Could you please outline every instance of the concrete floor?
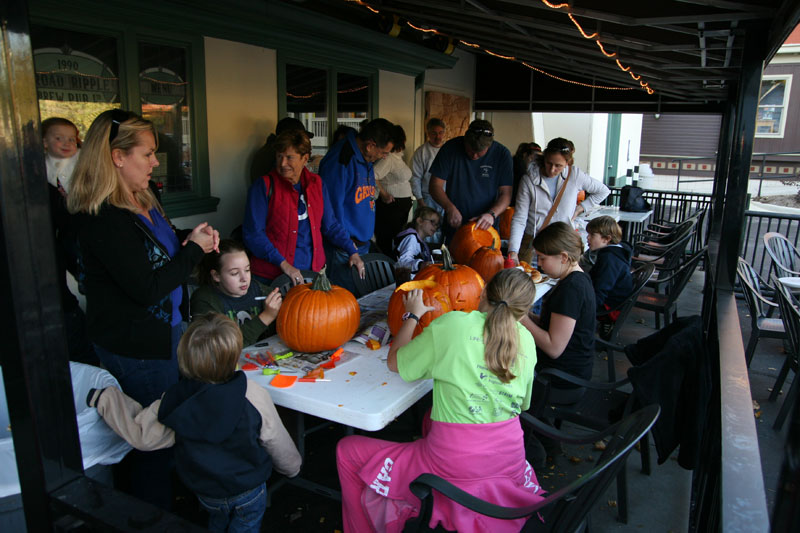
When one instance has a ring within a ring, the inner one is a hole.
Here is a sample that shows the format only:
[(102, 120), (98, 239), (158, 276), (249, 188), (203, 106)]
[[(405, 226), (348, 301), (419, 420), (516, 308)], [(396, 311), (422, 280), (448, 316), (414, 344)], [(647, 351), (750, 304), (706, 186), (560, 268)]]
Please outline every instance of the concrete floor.
[[(639, 452), (635, 451), (630, 455), (627, 466), (629, 487), (629, 523), (624, 525), (617, 520), (616, 484), (612, 483), (605, 497), (601, 498), (591, 514), (591, 530), (602, 532), (680, 532), (687, 531), (692, 473), (680, 467), (676, 460), (677, 452), (662, 465), (656, 465), (654, 448), (652, 454), (652, 476), (642, 475)], [(774, 503), (775, 491), (782, 462), (786, 425), (781, 433), (771, 429), (783, 397), (774, 404), (766, 400), (784, 359), (782, 342), (764, 339), (759, 344), (750, 370), (752, 395), (760, 408), (755, 409), (766, 492), (770, 513)], [(333, 532), (342, 530), (341, 511), (337, 502), (298, 488), (286, 486), (273, 493), (273, 501), (265, 516), (261, 531), (302, 532)], [(307, 475), (331, 487), (338, 487), (334, 456), (336, 443), (344, 434), (342, 427), (330, 425), (309, 437), (305, 471)], [(553, 468), (539, 474), (541, 484), (548, 489), (563, 486), (590, 468), (598, 454), (591, 445), (566, 448), (566, 457), (559, 458)], [(679, 300), (679, 317), (700, 313), (702, 299), (703, 272), (697, 272)], [(635, 309), (628, 320), (630, 327), (624, 332), (623, 343), (630, 343), (655, 331), (653, 314)], [(409, 440), (418, 433), (414, 417), (406, 414), (374, 436), (397, 441)], [(745, 345), (750, 333), (746, 305), (740, 300), (739, 307)], [(606, 380), (606, 361), (599, 355), (594, 370), (595, 380)], [(622, 355), (616, 358), (617, 376), (624, 376), (629, 364)], [(187, 502), (187, 516), (202, 522), (202, 515), (191, 511), (191, 503)], [(579, 463), (571, 462), (570, 457), (582, 459)]]

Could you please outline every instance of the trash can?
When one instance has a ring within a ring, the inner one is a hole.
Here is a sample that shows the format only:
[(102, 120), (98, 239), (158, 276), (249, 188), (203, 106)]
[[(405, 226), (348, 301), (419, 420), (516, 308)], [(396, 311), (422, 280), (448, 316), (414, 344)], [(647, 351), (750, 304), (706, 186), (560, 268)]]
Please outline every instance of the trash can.
[[(107, 371), (93, 366), (71, 362), (70, 367), (73, 391), (73, 397), (77, 418), (84, 470), (88, 476), (110, 485), (112, 479), (109, 465), (119, 462), (132, 448), (109, 428), (93, 408), (87, 408), (85, 401), (90, 388), (103, 388), (113, 385), (119, 387), (117, 380)], [(1, 367), (0, 369), (0, 495), (0, 531), (9, 533), (26, 531), (20, 488), (9, 417)]]

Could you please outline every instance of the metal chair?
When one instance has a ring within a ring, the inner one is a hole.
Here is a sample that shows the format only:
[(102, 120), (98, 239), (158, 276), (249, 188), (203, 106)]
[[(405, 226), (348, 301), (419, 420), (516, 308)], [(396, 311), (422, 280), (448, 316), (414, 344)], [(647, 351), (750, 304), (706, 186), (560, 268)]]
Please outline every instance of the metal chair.
[(668, 271), (678, 267), (686, 252), (687, 245), (693, 236), (697, 220), (693, 219), (686, 221), (676, 228), (663, 242), (649, 241), (640, 241), (635, 244), (633, 263), (654, 263), (660, 271)]
[[(786, 331), (782, 320), (769, 317), (772, 310), (778, 308), (778, 304), (764, 297), (761, 290), (763, 282), (750, 264), (744, 259), (740, 257), (738, 261), (737, 273), (744, 297), (748, 307), (751, 319), (751, 332), (746, 351), (746, 363), (749, 368), (759, 338), (767, 338), (786, 339)], [(766, 308), (770, 311), (765, 312)]]
[(660, 329), (660, 315), (664, 314), (665, 325), (669, 325), (672, 318), (677, 316), (677, 300), (706, 252), (706, 248), (702, 248), (688, 259), (668, 276), (651, 281), (659, 286), (666, 285), (665, 293), (655, 291), (641, 291), (634, 306), (655, 312), (656, 329)]
[(780, 233), (774, 232), (769, 232), (764, 235), (764, 246), (772, 261), (772, 272), (776, 278), (787, 277), (800, 277), (800, 253), (788, 239)]
[[(270, 291), (275, 288), (279, 288), (282, 297), (285, 297), (289, 289), (294, 286), (293, 280), (285, 274), (282, 274), (274, 279), (270, 285)], [(314, 281), (318, 277), (318, 273), (312, 271), (300, 270), (305, 283), (309, 283)]]
[(607, 338), (595, 337), (596, 346), (607, 352), (608, 368), (608, 381), (612, 383), (615, 379), (615, 367), (614, 348), (622, 348), (618, 341), (620, 333), (625, 322), (636, 302), (639, 294), (653, 275), (656, 266), (652, 264), (645, 264), (638, 267), (632, 272), (633, 282), (633, 288), (629, 296), (620, 304), (614, 308), (598, 315), (598, 319), (608, 315), (618, 310), (619, 314)]
[(782, 318), (789, 342), (789, 352), (780, 371), (768, 400), (774, 402), (777, 398), (788, 374), (789, 370), (793, 370), (795, 374), (791, 387), (785, 397), (780, 410), (773, 425), (773, 429), (780, 430), (791, 408), (796, 402), (796, 397), (800, 392), (798, 374), (798, 358), (800, 354), (800, 303), (788, 289), (773, 276), (773, 281), (778, 298)]
[(448, 481), (433, 474), (422, 474), (411, 483), (410, 491), (421, 500), (419, 515), (407, 522), (403, 532), (428, 531), (434, 502), (434, 490), (438, 493), (437, 497), (446, 497), (466, 508), (486, 516), (509, 520), (530, 517), (522, 532), (567, 532), (582, 531), (586, 529), (588, 515), (595, 504), (604, 494), (611, 482), (624, 467), (626, 459), (634, 447), (651, 428), (659, 416), (660, 408), (656, 405), (650, 405), (629, 415), (621, 421), (603, 431), (580, 437), (571, 437), (550, 427), (526, 413), (521, 414), (521, 422), (532, 427), (536, 432), (562, 442), (573, 444), (583, 444), (593, 442), (608, 435), (613, 435), (592, 470), (563, 488), (547, 495), (543, 500), (531, 506), (515, 508), (503, 507), (477, 498), (460, 489)]
[(395, 261), (385, 255), (377, 253), (369, 253), (362, 256), (365, 267), (365, 276), (362, 280), (356, 268), (351, 268), (351, 276), (356, 289), (356, 298), (390, 285), (395, 282), (394, 269)]

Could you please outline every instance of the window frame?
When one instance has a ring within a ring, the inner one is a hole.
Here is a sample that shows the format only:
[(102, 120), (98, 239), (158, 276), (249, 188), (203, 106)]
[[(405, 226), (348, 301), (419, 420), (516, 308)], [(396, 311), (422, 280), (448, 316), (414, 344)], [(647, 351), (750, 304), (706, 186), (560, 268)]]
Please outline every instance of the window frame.
[(138, 47), (140, 42), (157, 45), (161, 44), (186, 50), (187, 80), (190, 84), (190, 121), (192, 165), (192, 191), (165, 192), (162, 197), (162, 204), (168, 216), (174, 218), (212, 212), (216, 211), (220, 199), (210, 196), (210, 173), (209, 169), (205, 80), (205, 53), (203, 36), (161, 31), (109, 21), (99, 21), (95, 24), (81, 23), (67, 16), (63, 18), (38, 17), (31, 15), (31, 24), (35, 25), (98, 35), (115, 39), (117, 43), (117, 52), (120, 106), (124, 109), (141, 113), (141, 105), (139, 79), (139, 58)]
[(334, 132), (337, 127), (338, 104), (337, 93), (338, 74), (343, 73), (368, 77), (369, 83), (368, 105), (367, 118), (371, 120), (378, 117), (378, 91), (379, 73), (377, 69), (362, 68), (346, 65), (333, 65), (327, 63), (311, 61), (295, 54), (278, 50), (277, 56), (278, 115), (278, 119), (285, 117), (288, 111), (286, 75), (286, 65), (288, 64), (319, 69), (326, 72), (327, 80), (326, 88), (328, 132)]
[[(792, 81), (793, 74), (771, 74), (769, 75), (763, 75), (760, 81), (777, 80), (784, 80), (785, 82), (784, 100), (781, 106), (782, 110), (781, 117), (779, 123), (779, 130), (775, 133), (759, 133), (756, 127), (755, 138), (783, 138), (785, 134), (785, 128), (789, 105)], [(758, 104), (758, 108), (765, 107), (777, 107)], [(761, 97), (761, 95), (759, 91), (759, 101)]]

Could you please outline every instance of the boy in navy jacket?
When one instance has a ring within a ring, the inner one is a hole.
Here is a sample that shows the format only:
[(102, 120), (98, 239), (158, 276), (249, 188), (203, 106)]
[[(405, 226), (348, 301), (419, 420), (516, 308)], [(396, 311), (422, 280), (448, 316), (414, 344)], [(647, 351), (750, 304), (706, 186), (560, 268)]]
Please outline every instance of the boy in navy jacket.
[[(598, 314), (607, 312), (620, 304), (629, 297), (633, 289), (633, 282), (631, 274), (631, 266), (632, 248), (626, 243), (621, 243), (622, 230), (615, 220), (609, 216), (602, 216), (591, 220), (587, 225), (589, 249), (596, 252), (596, 262), (589, 272), (594, 288)], [(613, 311), (607, 315), (598, 317), (602, 333), (608, 333), (619, 315), (619, 311)]]

